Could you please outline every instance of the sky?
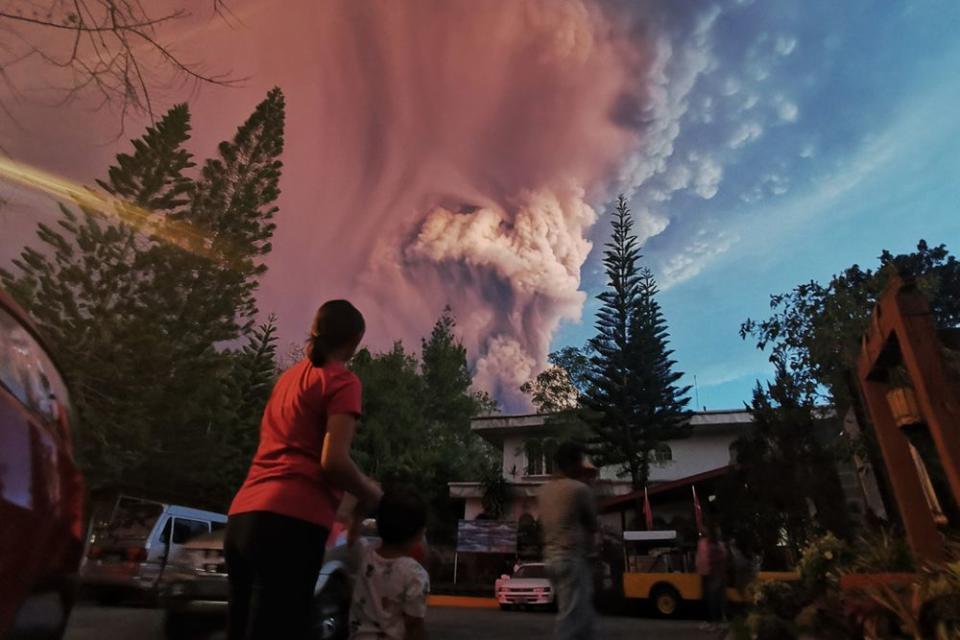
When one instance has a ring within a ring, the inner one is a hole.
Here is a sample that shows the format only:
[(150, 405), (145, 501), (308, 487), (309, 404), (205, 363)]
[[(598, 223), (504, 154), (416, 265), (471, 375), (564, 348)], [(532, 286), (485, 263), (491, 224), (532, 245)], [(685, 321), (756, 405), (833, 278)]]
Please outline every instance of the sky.
[[(766, 355), (737, 335), (743, 319), (768, 317), (770, 296), (812, 279), (823, 281), (849, 265), (874, 266), (883, 248), (906, 253), (921, 237), (956, 251), (960, 240), (960, 120), (955, 116), (960, 100), (960, 42), (954, 37), (960, 24), (960, 5), (950, 2), (762, 2), (728, 4), (719, 12), (702, 47), (707, 58), (705, 68), (687, 95), (678, 133), (660, 178), (643, 186), (631, 201), (635, 210), (664, 220), (665, 228), (644, 242), (644, 262), (654, 270), (663, 290), (660, 299), (669, 324), (678, 367), (699, 397), (699, 406), (714, 409), (738, 408), (748, 401), (754, 384), (772, 373)], [(595, 249), (584, 267), (584, 287), (592, 293), (602, 286), (598, 250), (607, 228), (604, 218), (594, 229)], [(562, 326), (554, 343), (580, 345), (592, 332), (589, 319), (598, 304), (594, 298), (585, 307), (584, 324)], [(708, 179), (701, 180), (704, 163), (709, 163)]]
[[(767, 314), (769, 296), (811, 279), (821, 280), (854, 263), (872, 267), (882, 249), (909, 251), (921, 237), (955, 250), (960, 239), (958, 161), (960, 82), (960, 5), (946, 0), (925, 2), (769, 0), (511, 0), (483, 2), (419, 0), (402, 3), (289, 0), (234, 0), (232, 22), (200, 14), (162, 35), (189, 58), (244, 79), (236, 88), (206, 87), (191, 92), (172, 84), (156, 94), (159, 104), (188, 100), (193, 117), (192, 149), (203, 158), (238, 125), (271, 86), (281, 86), (288, 99), (287, 139), (277, 232), (259, 298), (262, 313), (277, 312), (284, 341), (300, 340), (316, 306), (325, 298), (350, 296), (368, 317), (370, 346), (384, 349), (396, 338), (415, 348), (445, 304), (452, 304), (479, 386), (494, 392), (509, 412), (527, 408), (517, 387), (544, 366), (548, 351), (589, 339), (603, 278), (598, 259), (609, 230), (609, 205), (619, 191), (628, 194), (644, 258), (658, 279), (677, 363), (701, 408), (740, 408), (770, 369), (765, 356), (737, 334), (741, 321)], [(134, 115), (118, 139), (117, 113), (82, 102), (58, 107), (49, 99), (50, 71), (29, 60), (13, 71), (17, 99), (0, 92), (17, 120), (0, 120), (2, 149), (18, 160), (87, 184), (97, 177), (147, 119)], [(0, 183), (0, 263), (7, 262), (29, 239), (34, 224), (55, 220), (56, 210), (46, 198)]]

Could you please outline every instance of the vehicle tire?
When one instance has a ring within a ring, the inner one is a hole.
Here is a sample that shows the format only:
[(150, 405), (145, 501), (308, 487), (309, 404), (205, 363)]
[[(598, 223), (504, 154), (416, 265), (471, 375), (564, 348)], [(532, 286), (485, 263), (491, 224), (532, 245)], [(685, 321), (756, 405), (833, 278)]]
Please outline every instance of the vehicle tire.
[(503, 611), (508, 611), (512, 610), (512, 606), (506, 603), (499, 603), (499, 608)]
[(651, 590), (650, 601), (657, 615), (664, 618), (675, 617), (678, 613), (682, 603), (682, 599), (676, 589), (668, 585), (658, 585)]
[(349, 583), (345, 576), (337, 574), (330, 577), (322, 592), (315, 597), (314, 607), (313, 640), (345, 640), (349, 635), (349, 616), (350, 594)]
[(33, 594), (23, 603), (17, 613), (8, 636), (4, 636), (10, 640), (60, 640), (65, 632), (72, 606), (72, 600), (56, 589)]

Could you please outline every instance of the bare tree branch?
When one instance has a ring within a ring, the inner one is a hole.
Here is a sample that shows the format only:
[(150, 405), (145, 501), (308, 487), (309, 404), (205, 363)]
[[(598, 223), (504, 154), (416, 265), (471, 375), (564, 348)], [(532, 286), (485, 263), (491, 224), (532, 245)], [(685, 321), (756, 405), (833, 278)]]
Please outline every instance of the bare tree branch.
[[(121, 132), (129, 113), (143, 113), (154, 119), (154, 89), (184, 79), (200, 85), (236, 86), (244, 80), (229, 73), (208, 73), (197, 63), (186, 61), (163, 41), (157, 30), (162, 25), (189, 18), (192, 14), (183, 8), (158, 16), (152, 15), (141, 0), (8, 0), (0, 11), (0, 32), (12, 37), (0, 38), (0, 77), (12, 96), (19, 96), (12, 69), (32, 59), (61, 71), (53, 74), (51, 88), (64, 95), (53, 104), (62, 105), (92, 93), (97, 96), (100, 105), (115, 108), (119, 114)], [(211, 0), (213, 15), (227, 22), (238, 21), (225, 0)], [(0, 96), (0, 113), (12, 121), (12, 111)]]

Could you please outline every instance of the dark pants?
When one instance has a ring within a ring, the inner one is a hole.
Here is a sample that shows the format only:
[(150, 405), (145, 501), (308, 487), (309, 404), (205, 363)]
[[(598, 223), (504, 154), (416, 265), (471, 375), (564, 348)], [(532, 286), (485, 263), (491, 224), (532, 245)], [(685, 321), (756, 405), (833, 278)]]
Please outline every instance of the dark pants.
[(306, 638), (310, 628), (313, 591), (321, 569), (328, 531), (322, 527), (299, 519), (261, 511), (230, 516), (226, 530), (225, 551), (230, 590), (228, 640), (255, 640), (280, 638), (294, 640)]
[(726, 583), (725, 576), (721, 575), (708, 575), (702, 577), (703, 587), (703, 594), (706, 606), (708, 619), (713, 622), (717, 622), (721, 621), (725, 614), (726, 602)]
[(558, 612), (554, 627), (554, 640), (592, 640), (594, 636), (593, 574), (588, 559), (577, 555), (566, 557), (547, 558), (547, 566), (554, 588)]

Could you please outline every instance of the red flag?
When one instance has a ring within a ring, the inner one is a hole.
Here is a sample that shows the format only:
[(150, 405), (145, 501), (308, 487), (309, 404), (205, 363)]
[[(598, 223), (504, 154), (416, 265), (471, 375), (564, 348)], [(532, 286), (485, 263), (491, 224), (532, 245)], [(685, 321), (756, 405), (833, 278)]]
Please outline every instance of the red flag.
[(648, 530), (653, 530), (653, 519), (652, 512), (647, 492), (647, 488), (644, 486), (644, 509), (646, 528)]
[(694, 505), (694, 512), (697, 529), (700, 535), (704, 535), (705, 531), (701, 506), (696, 491), (695, 486), (692, 486), (693, 499)]

